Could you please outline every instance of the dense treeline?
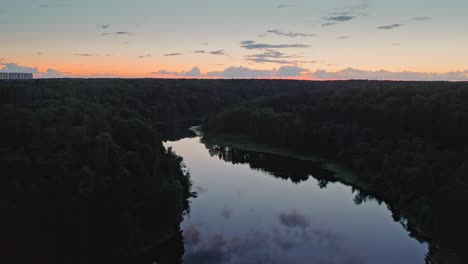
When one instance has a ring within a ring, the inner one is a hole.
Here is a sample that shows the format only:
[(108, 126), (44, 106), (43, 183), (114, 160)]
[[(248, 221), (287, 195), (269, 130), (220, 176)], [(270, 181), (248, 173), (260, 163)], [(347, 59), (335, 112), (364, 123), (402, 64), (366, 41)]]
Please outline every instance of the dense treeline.
[[(282, 146), (304, 152), (321, 153), (352, 167), (390, 202), (441, 244), (460, 253), (466, 247), (467, 195), (467, 173), (468, 87), (462, 83), (418, 83), (353, 81), (349, 82), (318, 82), (251, 80), (104, 80), (63, 79), (58, 80), (5, 81), (0, 82), (0, 192), (0, 235), (1, 259), (9, 258), (8, 263), (67, 263), (120, 262), (142, 260), (146, 262), (179, 263), (184, 250), (179, 224), (183, 213), (188, 209), (187, 198), (191, 195), (189, 176), (183, 173), (181, 158), (163, 147), (162, 140), (183, 137), (186, 132), (175, 127), (162, 129), (161, 124), (168, 121), (193, 119), (224, 111), (209, 119), (208, 128), (211, 132), (243, 133), (254, 137), (258, 142)], [(231, 152), (233, 161), (244, 162), (243, 158)], [(262, 159), (255, 159), (255, 167), (262, 167)], [(298, 172), (297, 180), (302, 179), (302, 172)]]
[(275, 96), (231, 107), (208, 119), (207, 133), (239, 133), (249, 135), (258, 143), (277, 145), (305, 153), (322, 154), (334, 160), (345, 164), (354, 169), (360, 179), (370, 185), (409, 218), (410, 223), (414, 224), (443, 248), (433, 254), (455, 255), (467, 262), (468, 230), (465, 225), (468, 221), (468, 83), (349, 82), (349, 86), (329, 84), (329, 89), (316, 89), (301, 95), (283, 96)]

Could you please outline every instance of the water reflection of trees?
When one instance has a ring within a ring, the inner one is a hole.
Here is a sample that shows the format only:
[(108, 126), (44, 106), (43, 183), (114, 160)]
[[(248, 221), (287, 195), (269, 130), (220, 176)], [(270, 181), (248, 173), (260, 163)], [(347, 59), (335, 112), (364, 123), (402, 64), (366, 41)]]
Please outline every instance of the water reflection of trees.
[(290, 180), (295, 183), (299, 183), (307, 180), (311, 176), (318, 180), (320, 188), (325, 188), (328, 183), (337, 181), (331, 172), (327, 170), (323, 167), (323, 163), (319, 162), (300, 160), (284, 156), (250, 151), (246, 151), (234, 148), (224, 146), (212, 145), (205, 145), (211, 156), (216, 156), (225, 161), (235, 164), (248, 164), (252, 169), (262, 171), (281, 179)]

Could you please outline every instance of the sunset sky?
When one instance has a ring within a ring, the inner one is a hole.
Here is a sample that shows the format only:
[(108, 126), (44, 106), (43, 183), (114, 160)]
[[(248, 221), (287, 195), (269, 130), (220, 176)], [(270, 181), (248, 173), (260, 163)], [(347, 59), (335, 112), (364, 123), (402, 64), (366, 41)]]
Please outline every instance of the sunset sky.
[(244, 78), (346, 79), (443, 80), (468, 80), (468, 0), (462, 0), (353, 0), (339, 1), (293, 0), (289, 1), (251, 0), (226, 1), (222, 0), (60, 0), (1, 0), (0, 11), (0, 71), (31, 72), (42, 78), (65, 77)]

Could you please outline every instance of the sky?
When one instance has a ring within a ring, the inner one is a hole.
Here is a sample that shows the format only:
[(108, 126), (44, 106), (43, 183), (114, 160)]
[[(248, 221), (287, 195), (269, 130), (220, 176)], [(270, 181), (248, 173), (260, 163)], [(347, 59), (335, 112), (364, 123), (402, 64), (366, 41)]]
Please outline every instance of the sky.
[(284, 78), (317, 80), (348, 79), (434, 80), (468, 81), (468, 0), (343, 0), (290, 0), (281, 1), (259, 0), (94, 0), (0, 0), (0, 72), (32, 72), (39, 78), (75, 77), (172, 78)]

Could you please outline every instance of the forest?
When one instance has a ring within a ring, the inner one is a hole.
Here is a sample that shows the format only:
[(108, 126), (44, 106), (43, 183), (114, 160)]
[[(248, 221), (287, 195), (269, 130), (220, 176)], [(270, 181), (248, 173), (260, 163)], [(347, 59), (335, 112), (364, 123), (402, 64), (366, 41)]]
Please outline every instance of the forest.
[[(349, 81), (325, 82), (262, 80), (56, 79), (52, 80), (0, 81), (0, 171), (0, 208), (3, 216), (0, 220), (0, 259), (7, 259), (9, 263), (101, 263), (111, 260), (115, 263), (137, 263), (148, 255), (159, 263), (180, 263), (184, 251), (180, 226), (181, 217), (190, 210), (187, 200), (192, 195), (190, 175), (185, 172), (182, 158), (162, 146), (162, 142), (173, 136), (160, 125), (182, 119), (200, 122), (206, 118), (206, 131), (210, 134), (232, 133), (249, 136), (257, 143), (279, 146), (303, 153), (318, 154), (348, 166), (415, 226), (427, 238), (438, 242), (444, 254), (454, 254), (467, 261), (468, 184), (468, 83)], [(244, 162), (243, 158), (231, 153), (231, 161)], [(306, 176), (299, 170), (295, 177), (298, 182)], [(259, 160), (254, 166), (263, 167)]]
[(64, 79), (56, 80), (0, 81), (0, 171), (0, 207), (2, 214), (0, 221), (0, 261), (7, 263), (135, 263), (149, 259), (164, 263), (179, 263), (183, 254), (183, 246), (179, 224), (183, 216), (189, 209), (187, 198), (192, 197), (190, 175), (183, 172), (183, 161), (169, 149), (164, 149), (162, 141), (174, 136), (174, 131), (167, 131), (160, 125), (170, 121), (190, 119), (196, 120), (223, 107), (273, 93), (286, 92), (285, 86), (295, 90), (296, 83), (281, 85), (268, 81), (256, 83), (254, 87), (247, 86), (244, 81), (221, 81), (135, 80), (111, 79), (103, 80)]
[(341, 87), (330, 83), (329, 88), (312, 90), (300, 95), (280, 95), (263, 98), (231, 107), (209, 117), (206, 129), (208, 134), (235, 133), (249, 136), (257, 143), (279, 146), (303, 153), (318, 154), (345, 165), (353, 170), (359, 179), (367, 184), (407, 218), (410, 224), (417, 227), (421, 234), (438, 243), (440, 254), (455, 255), (463, 261), (467, 262), (468, 210), (468, 83), (459, 83), (349, 82), (349, 87)]

